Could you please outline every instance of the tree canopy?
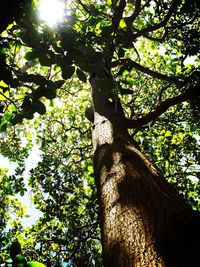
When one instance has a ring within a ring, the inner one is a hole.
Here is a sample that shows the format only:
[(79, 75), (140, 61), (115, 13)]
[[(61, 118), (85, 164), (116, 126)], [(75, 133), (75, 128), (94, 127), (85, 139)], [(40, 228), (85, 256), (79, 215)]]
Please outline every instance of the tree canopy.
[[(100, 232), (98, 217), (99, 212), (92, 163), (91, 123), (87, 119), (92, 117), (90, 83), (89, 77), (98, 71), (99, 77), (99, 89), (109, 93), (108, 102), (115, 104), (115, 99), (119, 96), (126, 116), (123, 120), (140, 149), (155, 163), (193, 209), (200, 210), (199, 188), (200, 166), (200, 69), (199, 53), (200, 49), (200, 38), (199, 19), (200, 1), (176, 0), (94, 1), (76, 0), (66, 5), (66, 15), (64, 21), (53, 29), (38, 19), (37, 8), (37, 1), (12, 1), (11, 5), (16, 5), (18, 9), (6, 9), (6, 1), (2, 1), (0, 15), (1, 24), (0, 51), (0, 129), (1, 133), (0, 148), (1, 154), (18, 163), (15, 175), (9, 177), (4, 169), (0, 172), (1, 240), (1, 256), (4, 261), (9, 259), (7, 249), (13, 238), (18, 238), (22, 243), (22, 248), (27, 257), (41, 261), (50, 266), (60, 265), (65, 262), (70, 266), (102, 266)], [(43, 212), (42, 217), (32, 227), (24, 229), (19, 219), (14, 221), (10, 229), (6, 228), (9, 217), (10, 208), (14, 208), (20, 218), (24, 216), (23, 207), (12, 197), (19, 193), (23, 195), (27, 186), (23, 179), (28, 179), (29, 185), (32, 189), (33, 201), (37, 208)], [(25, 160), (35, 144), (39, 145), (41, 152), (40, 160), (37, 166), (30, 171), (29, 177), (23, 177), (25, 166)]]

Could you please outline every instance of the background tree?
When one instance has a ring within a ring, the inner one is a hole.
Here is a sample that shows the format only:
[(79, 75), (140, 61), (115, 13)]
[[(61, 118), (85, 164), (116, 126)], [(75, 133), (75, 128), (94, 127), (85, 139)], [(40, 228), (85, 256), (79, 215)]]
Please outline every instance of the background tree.
[[(80, 126), (82, 119), (77, 114), (77, 105), (81, 113), (85, 105), (84, 100), (88, 101), (88, 94), (81, 98), (79, 93), (80, 84), (74, 76), (75, 72), (80, 81), (86, 82), (89, 73), (92, 90), (93, 108), (87, 109), (86, 115), (94, 123), (93, 136), (95, 181), (100, 203), (100, 219), (103, 247), (104, 266), (155, 266), (196, 266), (197, 247), (193, 236), (199, 236), (197, 225), (199, 218), (165, 181), (160, 170), (156, 167), (137, 149), (138, 144), (141, 151), (150, 156), (195, 210), (199, 208), (198, 192), (199, 160), (198, 144), (199, 140), (199, 73), (198, 69), (199, 37), (198, 19), (199, 3), (186, 1), (138, 1), (130, 2), (118, 1), (85, 2), (75, 0), (69, 9), (65, 22), (53, 32), (45, 25), (39, 25), (34, 12), (34, 6), (27, 5), (25, 14), (16, 20), (16, 24), (1, 39), (1, 49), (2, 69), (1, 74), (2, 118), (0, 127), (2, 131), (9, 127), (9, 123), (16, 124), (26, 119), (32, 119), (35, 112), (42, 114), (46, 113), (46, 106), (55, 104), (54, 98), (60, 95), (64, 101), (59, 102), (61, 109), (68, 108), (67, 116), (59, 110), (61, 117), (48, 119), (46, 126), (41, 124), (38, 133), (44, 153), (43, 159), (35, 171), (30, 181), (36, 193), (35, 198), (46, 217), (42, 222), (51, 222), (49, 228), (51, 235), (44, 236), (47, 244), (56, 244), (66, 246), (59, 237), (55, 225), (65, 230), (63, 224), (74, 239), (72, 249), (66, 247), (68, 260), (77, 267), (81, 264), (77, 260), (77, 249), (83, 236), (81, 230), (78, 235), (70, 225), (66, 225), (66, 213), (69, 209), (69, 221), (73, 222), (80, 212), (81, 204), (91, 211), (92, 206), (86, 203), (95, 200), (95, 194), (79, 190), (86, 185), (76, 177), (83, 175), (89, 187), (93, 187), (90, 176), (86, 177), (84, 170), (90, 171), (89, 150), (90, 144), (84, 139), (90, 136), (83, 127), (88, 127), (87, 123)], [(90, 218), (86, 236), (92, 240), (89, 229), (96, 229), (96, 218), (86, 212), (84, 222), (79, 219), (76, 226), (83, 227)], [(62, 198), (64, 203), (71, 193), (70, 208), (57, 209), (56, 204), (61, 194), (56, 191), (61, 185), (65, 192)], [(85, 251), (79, 255), (82, 262), (91, 266), (95, 262), (86, 257)], [(52, 128), (60, 137), (57, 143), (57, 137), (47, 136)], [(69, 101), (71, 95), (80, 100), (80, 105)], [(186, 63), (189, 56), (195, 56), (193, 65)], [(48, 191), (54, 185), (54, 194)], [(94, 243), (90, 241), (89, 246), (95, 248)], [(47, 200), (46, 193), (50, 194), (51, 198)], [(62, 230), (61, 235), (66, 236), (66, 232)], [(59, 223), (52, 221), (57, 217)], [(71, 134), (64, 135), (71, 129)], [(132, 137), (138, 142), (137, 147)], [(83, 90), (89, 90), (86, 85)], [(76, 170), (73, 168), (76, 161)], [(91, 253), (90, 249), (83, 247)]]

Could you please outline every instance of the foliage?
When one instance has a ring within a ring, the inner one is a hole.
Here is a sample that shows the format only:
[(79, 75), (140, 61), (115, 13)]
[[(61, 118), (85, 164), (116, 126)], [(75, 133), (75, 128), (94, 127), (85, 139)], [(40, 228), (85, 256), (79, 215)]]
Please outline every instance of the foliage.
[[(18, 178), (17, 175), (12, 175), (8, 176), (7, 173), (8, 170), (4, 169), (0, 169), (0, 217), (1, 215), (0, 224), (0, 228), (1, 232), (0, 236), (1, 246), (1, 258), (8, 259), (7, 249), (12, 239), (14, 234), (22, 230), (21, 219), (27, 216), (26, 211), (26, 207), (21, 205), (20, 200), (19, 202), (18, 197), (13, 197), (19, 193), (23, 195), (26, 190), (24, 187), (23, 177)], [(10, 225), (10, 227), (7, 226)]]
[[(129, 130), (142, 151), (150, 157), (160, 168), (167, 178), (194, 209), (200, 210), (199, 192), (200, 157), (199, 144), (200, 140), (199, 119), (199, 96), (196, 92), (199, 87), (199, 10), (199, 1), (127, 1), (72, 1), (64, 22), (55, 29), (51, 29), (44, 23), (38, 22), (35, 7), (29, 0), (22, 13), (8, 29), (2, 33), (0, 41), (0, 108), (1, 118), (0, 129), (3, 139), (0, 144), (1, 153), (19, 163), (18, 176), (22, 175), (24, 168), (24, 160), (36, 142), (39, 145), (42, 153), (37, 167), (31, 170), (28, 184), (32, 189), (34, 203), (44, 214), (32, 228), (22, 229), (19, 225), (6, 236), (14, 238), (19, 237), (26, 256), (30, 259), (38, 259), (48, 265), (58, 265), (66, 262), (70, 266), (92, 266), (101, 266), (101, 253), (100, 232), (98, 222), (98, 206), (92, 164), (91, 135), (89, 122), (84, 117), (85, 109), (91, 105), (89, 80), (88, 76), (97, 72), (99, 80), (99, 90), (105, 90), (111, 99), (120, 98), (126, 116), (137, 124)], [(24, 192), (23, 179), (14, 177), (3, 176), (6, 181), (3, 185), (1, 195), (3, 211), (1, 229), (5, 229), (9, 214), (8, 210), (11, 204), (7, 199), (11, 195)], [(147, 118), (146, 123), (138, 126), (139, 118)], [(166, 108), (161, 105), (169, 100), (173, 103)], [(184, 99), (186, 93), (190, 91), (193, 98)], [(178, 95), (182, 100), (175, 103)], [(153, 114), (148, 121), (147, 114)], [(157, 115), (153, 113), (159, 107)]]

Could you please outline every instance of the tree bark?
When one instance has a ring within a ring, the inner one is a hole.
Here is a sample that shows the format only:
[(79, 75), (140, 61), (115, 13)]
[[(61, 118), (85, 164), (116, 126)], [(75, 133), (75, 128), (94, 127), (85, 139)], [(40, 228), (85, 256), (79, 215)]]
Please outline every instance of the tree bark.
[(184, 231), (188, 231), (188, 225), (195, 224), (192, 212), (182, 199), (178, 195), (163, 177), (159, 170), (136, 148), (123, 122), (124, 114), (118, 99), (111, 103), (108, 101), (109, 94), (98, 89), (98, 78), (91, 78), (92, 92), (94, 115), (93, 137), (94, 157), (94, 170), (99, 199), (100, 211), (99, 215), (101, 227), (103, 250), (103, 259), (105, 267), (154, 267), (175, 266), (173, 267), (192, 266), (197, 266), (192, 264), (191, 258), (194, 255), (188, 255), (189, 261), (189, 265), (184, 254), (187, 252), (190, 254), (196, 251), (189, 252), (183, 243), (189, 241), (181, 240)]

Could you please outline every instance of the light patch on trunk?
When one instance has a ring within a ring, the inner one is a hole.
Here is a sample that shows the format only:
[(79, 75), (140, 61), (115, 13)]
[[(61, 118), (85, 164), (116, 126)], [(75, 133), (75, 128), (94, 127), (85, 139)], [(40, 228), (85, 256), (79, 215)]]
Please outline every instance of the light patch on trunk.
[(94, 117), (94, 121), (93, 138), (93, 146), (95, 151), (97, 147), (98, 147), (105, 144), (113, 144), (113, 135), (114, 137), (113, 131), (113, 127), (111, 123), (106, 117), (102, 116), (96, 112), (95, 111)]

